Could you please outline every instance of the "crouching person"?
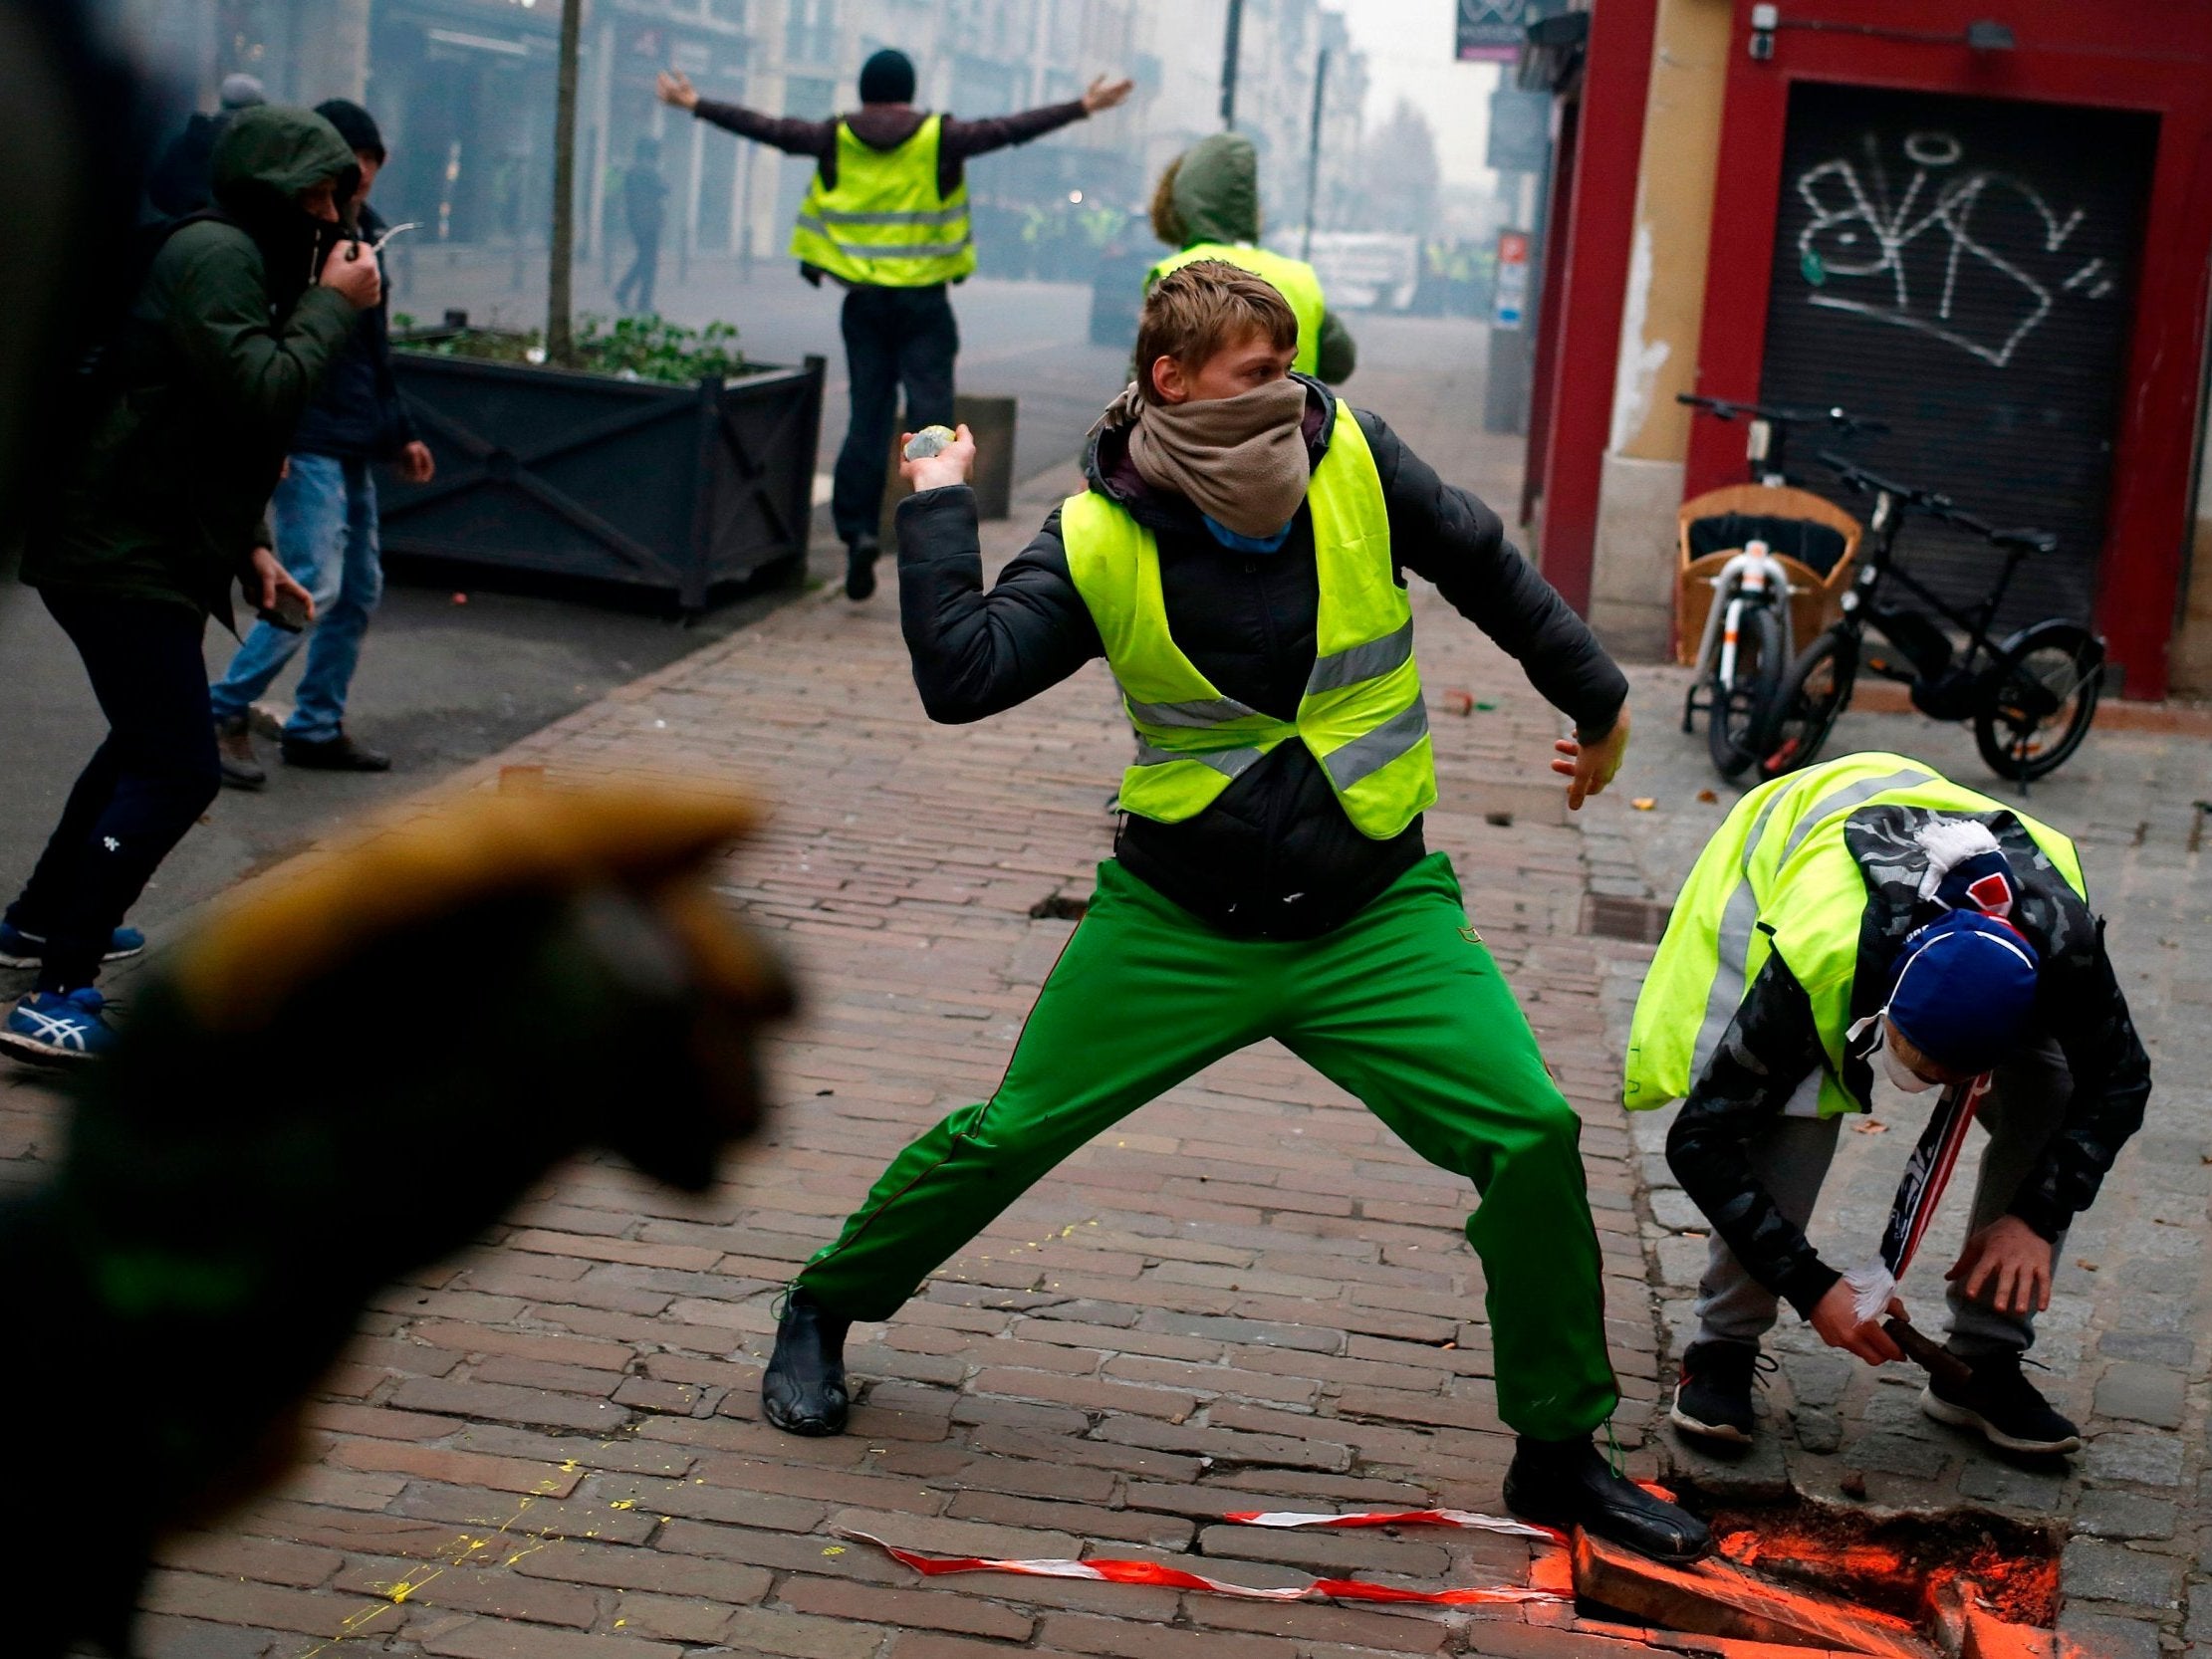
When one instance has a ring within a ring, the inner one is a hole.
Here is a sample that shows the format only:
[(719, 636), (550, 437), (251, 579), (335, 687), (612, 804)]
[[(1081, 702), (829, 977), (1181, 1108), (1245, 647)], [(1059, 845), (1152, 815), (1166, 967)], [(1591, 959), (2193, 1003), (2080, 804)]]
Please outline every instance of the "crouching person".
[(1624, 1096), (1631, 1110), (1684, 1101), (1666, 1142), (1669, 1165), (1714, 1229), (1671, 1415), (1679, 1431), (1717, 1441), (1748, 1442), (1760, 1345), (1784, 1299), (1832, 1345), (1874, 1364), (1903, 1357), (1877, 1320), (1859, 1320), (1853, 1287), (1816, 1252), (1805, 1232), (1846, 1113), (1867, 1111), (1876, 1074), (1911, 1093), (1992, 1076), (1978, 1113), (1989, 1134), (1962, 1255), (1949, 1272), (1949, 1347), (1972, 1371), (1966, 1386), (1929, 1380), (1921, 1409), (2016, 1453), (2077, 1451), (2080, 1433), (2021, 1372), (2065, 1234), (2142, 1119), (2150, 1071), (2092, 913), (2075, 845), (2058, 831), (1898, 755), (1854, 754), (1766, 785), (1739, 801), (1688, 876), (1634, 1011)]
[(1137, 347), (1145, 376), (1109, 408), (1091, 445), (1086, 482), (986, 592), (966, 437), (904, 469), (917, 491), (897, 512), (902, 622), (924, 706), (937, 721), (973, 721), (1023, 703), (1104, 655), (1120, 689), (1137, 750), (1119, 785), (1123, 824), (1085, 917), (1044, 987), (993, 1098), (957, 1111), (911, 1143), (792, 1288), (763, 1386), (765, 1416), (794, 1434), (838, 1433), (849, 1411), (842, 1345), (851, 1320), (890, 1318), (929, 1273), (1088, 1140), (1218, 1059), (1271, 1036), (1353, 1094), (1424, 1157), (1469, 1179), (1481, 1197), (1465, 1231), (1484, 1266), (1500, 1415), (1520, 1436), (1504, 1499), (1529, 1521), (1590, 1532), (1673, 1561), (1708, 1548), (1704, 1525), (1616, 1474), (1591, 1442), (1619, 1399), (1605, 1347), (1599, 1254), (1578, 1149), (1580, 1122), (1552, 1079), (1510, 989), (1471, 926), (1448, 857), (1423, 846), (1421, 821), (1438, 792), (1404, 573), (1416, 572), (1508, 650), (1581, 735), (1559, 745), (1571, 806), (1611, 779), (1626, 743), (1625, 681), (1584, 624), (1506, 541), (1495, 513), (1440, 479), (1381, 421), (1292, 370), (1298, 322), (1277, 289), (1241, 268), (1202, 260), (1165, 275), (1144, 301)]

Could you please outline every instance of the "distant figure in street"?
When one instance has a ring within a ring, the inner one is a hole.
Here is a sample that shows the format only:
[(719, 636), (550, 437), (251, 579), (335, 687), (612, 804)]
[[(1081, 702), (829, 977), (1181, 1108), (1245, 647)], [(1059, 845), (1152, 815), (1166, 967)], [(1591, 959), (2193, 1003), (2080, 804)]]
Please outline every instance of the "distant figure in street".
[[(270, 504), (275, 551), (284, 569), (314, 596), (317, 619), (310, 633), (258, 620), (209, 694), (225, 786), (259, 790), (267, 778), (254, 753), (247, 713), (305, 641), (309, 655), (280, 744), (288, 766), (328, 770), (383, 772), (389, 757), (356, 743), (343, 728), (349, 690), (369, 621), (382, 593), (377, 505), (371, 464), (389, 459), (408, 483), (426, 483), (435, 473), (430, 450), (416, 437), (396, 387), (390, 357), (387, 297), (366, 313), (333, 362), (321, 395), (299, 424), (286, 472)], [(387, 154), (375, 122), (360, 105), (333, 99), (317, 109), (351, 145), (361, 173), (353, 204), (362, 237), (372, 244), (386, 228), (366, 197)]]
[(873, 593), (886, 465), (904, 386), (904, 426), (952, 425), (958, 332), (946, 289), (975, 270), (964, 168), (968, 158), (1035, 138), (1124, 101), (1133, 83), (1097, 78), (1081, 99), (999, 118), (967, 120), (915, 109), (916, 70), (904, 53), (886, 49), (872, 55), (859, 77), (860, 111), (824, 121), (769, 117), (738, 106), (702, 100), (682, 74), (662, 73), (657, 86), (660, 99), (740, 135), (817, 161), (817, 175), (801, 208), (790, 246), (810, 283), (827, 276), (849, 288), (841, 317), (851, 383), (851, 421), (834, 472), (833, 515), (838, 536), (849, 547), (847, 593), (857, 601)]
[(632, 165), (624, 172), (621, 189), (624, 216), (634, 249), (632, 265), (614, 290), (616, 308), (637, 315), (652, 314), (658, 253), (664, 225), (667, 186), (658, 171), (659, 143), (651, 135), (640, 135), (635, 142)]
[(1253, 272), (1274, 286), (1290, 304), (1300, 326), (1295, 369), (1335, 385), (1351, 377), (1356, 362), (1355, 345), (1342, 321), (1328, 309), (1318, 275), (1310, 264), (1269, 251), (1259, 245), (1261, 227), (1257, 152), (1248, 137), (1224, 132), (1203, 139), (1168, 165), (1156, 184), (1149, 210), (1154, 235), (1179, 251), (1155, 264), (1144, 278), (1147, 293), (1168, 272), (1199, 260), (1220, 260)]
[(228, 625), (233, 581), (264, 614), (286, 607), (312, 620), (313, 597), (283, 570), (259, 521), (300, 421), (361, 316), (380, 301), (378, 267), (341, 234), (341, 207), (358, 188), (356, 155), (329, 120), (306, 110), (262, 106), (240, 112), (217, 140), (211, 176), (221, 216), (191, 219), (168, 234), (99, 367), (99, 407), (73, 464), (55, 481), (54, 521), (26, 539), (22, 575), (79, 650), (110, 731), (77, 782), (35, 870), (0, 924), (0, 965), (38, 967), (37, 985), (0, 1023), (0, 1043), (39, 1059), (80, 1061), (108, 1053), (116, 1039), (95, 984), (103, 961), (141, 950), (143, 937), (121, 924), (150, 875), (216, 796), (220, 778), (200, 642), (210, 613)]
[(232, 74), (221, 82), (218, 111), (212, 115), (195, 113), (155, 164), (147, 183), (147, 197), (158, 212), (165, 216), (179, 216), (208, 206), (212, 199), (211, 163), (216, 142), (236, 111), (265, 104), (264, 84), (249, 74)]

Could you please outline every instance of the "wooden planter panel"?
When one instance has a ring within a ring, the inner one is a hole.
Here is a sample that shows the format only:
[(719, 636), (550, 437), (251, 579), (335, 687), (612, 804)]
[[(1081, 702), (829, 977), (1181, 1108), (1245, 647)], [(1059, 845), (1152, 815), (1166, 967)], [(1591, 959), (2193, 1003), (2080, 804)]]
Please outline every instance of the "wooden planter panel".
[(824, 359), (686, 386), (627, 381), (605, 375), (401, 352), (394, 356), (398, 383), (439, 470), (429, 486), (392, 485), (382, 502), (383, 545), (395, 553), (668, 592), (689, 609), (702, 606), (711, 588), (805, 556), (824, 376)]

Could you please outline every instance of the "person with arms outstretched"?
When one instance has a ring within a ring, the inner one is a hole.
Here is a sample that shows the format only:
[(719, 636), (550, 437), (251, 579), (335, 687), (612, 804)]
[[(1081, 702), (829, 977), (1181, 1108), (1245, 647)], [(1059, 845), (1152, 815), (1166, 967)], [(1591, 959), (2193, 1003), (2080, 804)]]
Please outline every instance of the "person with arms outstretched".
[(886, 48), (870, 57), (859, 77), (860, 110), (824, 121), (772, 117), (735, 105), (702, 99), (681, 73), (662, 73), (657, 86), (662, 101), (745, 137), (818, 162), (814, 181), (800, 209), (789, 248), (810, 283), (828, 277), (848, 289), (841, 316), (851, 385), (851, 419), (834, 471), (832, 511), (837, 534), (848, 549), (847, 594), (857, 601), (872, 594), (888, 453), (903, 385), (905, 425), (951, 425), (958, 333), (946, 289), (975, 271), (964, 167), (974, 156), (1030, 140), (1122, 103), (1133, 83), (1097, 78), (1080, 99), (1002, 118), (968, 120), (915, 108), (916, 70), (905, 54)]

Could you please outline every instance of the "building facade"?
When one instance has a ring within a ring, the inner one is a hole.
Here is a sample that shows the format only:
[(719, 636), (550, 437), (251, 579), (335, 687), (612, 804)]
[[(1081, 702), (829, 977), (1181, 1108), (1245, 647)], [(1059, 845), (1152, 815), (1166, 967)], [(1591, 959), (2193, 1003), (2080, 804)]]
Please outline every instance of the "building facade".
[[(2057, 0), (1598, 0), (1524, 65), (1558, 93), (1558, 134), (1530, 448), (1530, 511), (1547, 576), (1623, 650), (1656, 656), (1673, 634), (1675, 509), (1687, 496), (1744, 479), (1743, 428), (1692, 415), (1675, 393), (1844, 408), (1889, 422), (1891, 433), (1849, 445), (1863, 465), (1945, 493), (1989, 520), (2057, 531), (2060, 551), (2028, 565), (2000, 626), (2054, 613), (2092, 619), (2107, 638), (2125, 696), (2212, 688), (2212, 563), (2199, 481), (2205, 423), (2206, 281), (2212, 265), (2212, 5), (2205, 0), (2116, 0), (2089, 9)], [(1986, 592), (1997, 559), (1985, 543), (1915, 523), (1901, 555), (1954, 600)], [(1792, 465), (1810, 488), (1835, 490), (1809, 452)]]
[[(619, 238), (618, 182), (624, 168), (649, 158), (669, 185), (667, 244), (672, 253), (780, 258), (812, 163), (722, 139), (654, 101), (653, 78), (664, 67), (683, 70), (704, 95), (776, 114), (821, 118), (853, 104), (860, 65), (885, 45), (907, 51), (920, 71), (919, 103), (975, 117), (1075, 99), (1097, 73), (1134, 76), (1133, 119), (1077, 125), (979, 166), (970, 186), (985, 269), (1000, 275), (1068, 276), (1105, 246), (1130, 244), (1158, 167), (1187, 143), (1217, 128), (1224, 0), (582, 0), (578, 134), (580, 257), (613, 258)], [(420, 221), (425, 245), (493, 249), (542, 242), (549, 216), (560, 0), (124, 0), (132, 23), (209, 107), (222, 75), (241, 70), (261, 76), (272, 99), (306, 104), (341, 95), (364, 101), (383, 125), (393, 158), (377, 195), (388, 217)], [(1321, 193), (1325, 205), (1353, 191), (1364, 69), (1338, 16), (1311, 0), (1247, 0), (1243, 35), (1239, 123), (1262, 149), (1271, 225), (1302, 222), (1314, 72), (1322, 46), (1332, 47)]]

